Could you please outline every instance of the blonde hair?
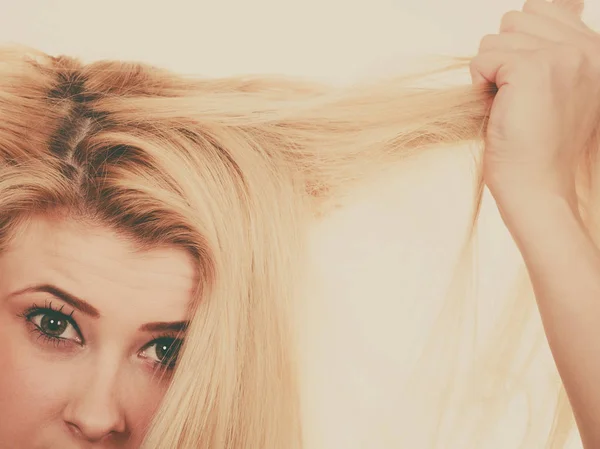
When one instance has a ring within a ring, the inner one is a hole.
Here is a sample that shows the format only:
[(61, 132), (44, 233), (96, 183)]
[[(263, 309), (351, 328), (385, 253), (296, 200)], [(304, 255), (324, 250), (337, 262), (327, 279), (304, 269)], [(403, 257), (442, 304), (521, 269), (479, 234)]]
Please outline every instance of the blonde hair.
[[(100, 62), (84, 65), (68, 57), (52, 57), (30, 49), (5, 48), (0, 55), (0, 246), (5, 245), (23, 220), (33, 213), (59, 213), (98, 221), (133, 239), (142, 247), (172, 245), (187, 249), (197, 262), (199, 280), (192, 321), (175, 376), (145, 439), (144, 448), (301, 449), (302, 441), (294, 333), (289, 312), (302, 291), (305, 230), (312, 220), (328, 212), (355, 184), (414, 153), (440, 145), (482, 140), (493, 90), (468, 86), (439, 89), (414, 86), (422, 77), (402, 77), (359, 87), (334, 88), (305, 82), (275, 78), (190, 79), (145, 65), (120, 62)], [(520, 333), (515, 328), (504, 345), (472, 373), (509, 363)], [(559, 441), (572, 422), (567, 400), (559, 403), (555, 442)], [(466, 69), (469, 59), (457, 59), (443, 70)], [(474, 201), (474, 223), (481, 194)], [(506, 330), (506, 321), (499, 320), (499, 332)], [(507, 317), (522, 307), (517, 301)], [(450, 305), (460, 310), (460, 297)], [(479, 194), (483, 187), (479, 176), (476, 180)], [(486, 388), (498, 387), (493, 381)]]

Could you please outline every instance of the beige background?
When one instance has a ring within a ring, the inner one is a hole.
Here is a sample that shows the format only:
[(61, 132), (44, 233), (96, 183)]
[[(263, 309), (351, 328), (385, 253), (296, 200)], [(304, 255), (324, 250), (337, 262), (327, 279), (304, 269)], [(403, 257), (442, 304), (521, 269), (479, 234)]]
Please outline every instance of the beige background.
[[(307, 436), (309, 449), (356, 449), (421, 448), (427, 442), (427, 428), (413, 412), (418, 405), (405, 399), (400, 387), (415, 356), (415, 345), (423, 336), (439, 306), (467, 220), (472, 176), (466, 152), (457, 150), (440, 153), (431, 160), (414, 161), (357, 194), (354, 204), (320, 224), (313, 232), (314, 264), (320, 279), (306, 303), (300, 320), (308, 338), (304, 341)], [(266, 72), (308, 76), (337, 83), (375, 74), (404, 69), (415, 54), (473, 54), (482, 35), (496, 31), (502, 13), (522, 6), (519, 0), (295, 0), (210, 0), (109, 0), (97, 1), (67, 0), (0, 0), (0, 41), (27, 44), (52, 53), (65, 53), (89, 59), (121, 58), (147, 61), (188, 73), (212, 76)], [(480, 238), (481, 323), (492, 320), (497, 300), (513, 276), (518, 257), (490, 202), (487, 203)], [(503, 449), (516, 447), (525, 421), (525, 406), (517, 404), (512, 417), (485, 447)], [(600, 23), (600, 0), (590, 0), (585, 16), (593, 22)], [(539, 368), (547, 367), (548, 359)]]

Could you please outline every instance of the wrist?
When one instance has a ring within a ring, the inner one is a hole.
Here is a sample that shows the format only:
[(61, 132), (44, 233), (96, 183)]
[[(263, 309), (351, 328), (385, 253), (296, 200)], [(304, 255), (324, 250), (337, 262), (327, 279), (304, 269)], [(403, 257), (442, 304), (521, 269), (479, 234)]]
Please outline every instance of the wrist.
[(546, 189), (530, 188), (524, 188), (509, 196), (494, 195), (502, 219), (518, 244), (524, 239), (528, 240), (532, 238), (549, 238), (557, 233), (562, 233), (567, 229), (572, 230), (576, 228), (585, 231), (578, 207), (577, 199), (574, 194)]
[(575, 175), (568, 170), (549, 167), (537, 167), (523, 166), (521, 167), (504, 167), (489, 169), (484, 173), (484, 178), (489, 189), (497, 202), (508, 207), (519, 206), (520, 204), (535, 203), (541, 200), (560, 201), (567, 200), (572, 206), (577, 207), (577, 201)]
[(579, 216), (578, 201), (575, 184), (569, 180), (564, 180), (546, 175), (529, 172), (527, 176), (513, 176), (500, 182), (487, 182), (488, 187), (500, 210), (507, 219), (517, 219), (523, 215), (527, 216), (533, 212), (546, 214), (558, 211), (569, 212)]

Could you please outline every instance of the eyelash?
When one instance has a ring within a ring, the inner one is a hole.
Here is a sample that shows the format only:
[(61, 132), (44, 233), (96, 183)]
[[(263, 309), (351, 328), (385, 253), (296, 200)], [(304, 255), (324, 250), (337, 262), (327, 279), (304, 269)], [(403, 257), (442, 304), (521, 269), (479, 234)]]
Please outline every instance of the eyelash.
[[(64, 306), (55, 309), (52, 302), (48, 300), (43, 307), (34, 304), (24, 312), (18, 315), (32, 325), (31, 332), (36, 334), (45, 343), (50, 344), (57, 348), (69, 344), (73, 340), (54, 336), (48, 334), (36, 324), (33, 322), (33, 318), (42, 315), (52, 315), (65, 320), (75, 329), (81, 340), (81, 342), (76, 343), (82, 346), (85, 343), (81, 332), (73, 317), (74, 311), (69, 314), (62, 313)], [(169, 347), (179, 345), (180, 349), (183, 341), (178, 333), (169, 333), (157, 336), (153, 335), (151, 341), (142, 347), (141, 353), (157, 345), (162, 341), (171, 340)], [(171, 364), (165, 363), (158, 361), (152, 361), (155, 369), (171, 371), (175, 368), (175, 363)], [(178, 359), (176, 355), (175, 361)]]
[(37, 334), (38, 339), (42, 339), (45, 343), (51, 344), (57, 348), (69, 344), (71, 340), (50, 335), (43, 331), (38, 325), (33, 322), (33, 318), (42, 315), (52, 315), (65, 320), (73, 327), (81, 339), (81, 343), (77, 343), (83, 346), (84, 342), (80, 329), (73, 318), (74, 312), (73, 310), (70, 314), (63, 313), (64, 306), (55, 309), (51, 301), (47, 301), (43, 307), (41, 307), (35, 304), (23, 313), (18, 315), (32, 325), (31, 332)]

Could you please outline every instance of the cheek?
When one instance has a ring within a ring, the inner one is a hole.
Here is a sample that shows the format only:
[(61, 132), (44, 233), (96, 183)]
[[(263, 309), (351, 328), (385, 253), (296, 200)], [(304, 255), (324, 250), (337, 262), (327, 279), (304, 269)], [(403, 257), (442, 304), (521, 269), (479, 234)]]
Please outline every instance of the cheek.
[(121, 386), (124, 387), (121, 397), (122, 404), (128, 418), (128, 422), (131, 427), (133, 439), (138, 441), (142, 439), (144, 435), (163, 399), (168, 387), (168, 382), (164, 381), (159, 383), (145, 373), (141, 374), (138, 370), (136, 374), (131, 376), (130, 380), (122, 383)]
[(0, 377), (0, 408), (2, 415), (0, 422), (0, 441), (22, 442), (39, 432), (40, 427), (53, 428), (61, 425), (60, 417), (68, 396), (69, 380), (72, 376), (72, 372), (69, 368), (69, 363), (53, 363), (41, 354), (32, 344), (30, 336), (17, 326), (0, 319), (0, 340), (4, 343), (0, 355), (0, 366), (2, 371)]

